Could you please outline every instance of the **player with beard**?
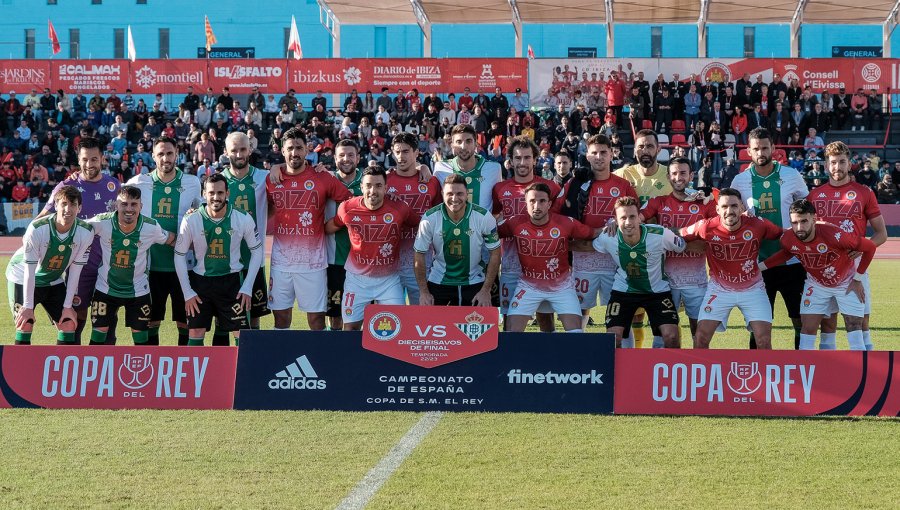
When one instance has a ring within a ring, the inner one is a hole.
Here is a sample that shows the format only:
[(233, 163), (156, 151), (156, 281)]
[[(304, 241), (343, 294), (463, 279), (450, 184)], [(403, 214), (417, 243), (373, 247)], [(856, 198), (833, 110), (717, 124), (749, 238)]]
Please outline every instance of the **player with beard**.
[(387, 197), (386, 190), (387, 174), (381, 166), (364, 168), (361, 187), (363, 196), (352, 198), (340, 204), (334, 218), (330, 219), (325, 226), (326, 233), (334, 233), (344, 226), (348, 229), (351, 247), (345, 266), (347, 270), (342, 306), (344, 331), (355, 331), (361, 328), (365, 307), (371, 302), (394, 305), (404, 304), (404, 293), (399, 271), (399, 251), (403, 227), (417, 227), (421, 218), (401, 201), (392, 197)]
[[(433, 177), (426, 183), (421, 183), (417, 163), (419, 153), (417, 137), (410, 133), (402, 132), (393, 137), (390, 149), (397, 165), (387, 173), (387, 193), (407, 204), (420, 219), (429, 209), (441, 203), (441, 186), (437, 178)], [(403, 228), (402, 233), (402, 241), (400, 247), (400, 276), (410, 304), (419, 304), (419, 289), (414, 269), (414, 246), (417, 228)], [(431, 256), (426, 254), (426, 266), (430, 267)]]
[[(211, 326), (214, 316), (223, 331), (233, 332), (237, 344), (240, 330), (249, 327), (249, 313), (252, 306), (252, 289), (264, 257), (264, 249), (256, 228), (256, 223), (250, 215), (229, 204), (229, 195), (227, 178), (220, 174), (213, 174), (206, 182), (204, 188), (205, 206), (185, 217), (180, 226), (178, 240), (175, 247), (176, 256), (176, 269), (181, 287), (186, 300), (185, 306), (190, 330), (189, 346), (203, 346), (205, 334)], [(184, 257), (192, 248), (196, 259), (196, 266), (189, 272)], [(248, 265), (243, 266), (242, 246), (248, 246), (250, 257)]]
[[(119, 180), (102, 173), (102, 144), (96, 137), (81, 137), (76, 153), (78, 159), (79, 171), (61, 182), (54, 189), (47, 205), (38, 218), (46, 216), (55, 212), (55, 194), (65, 186), (75, 186), (82, 194), (82, 206), (78, 218), (84, 220), (114, 210), (120, 186)], [(78, 288), (72, 302), (78, 318), (78, 323), (75, 333), (73, 343), (80, 344), (82, 333), (86, 323), (92, 295), (96, 286), (97, 274), (101, 261), (100, 239), (95, 239), (92, 245), (87, 263), (82, 270), (79, 280)], [(115, 344), (116, 340), (115, 330), (117, 321), (116, 317), (111, 317), (109, 322), (110, 330), (106, 338), (109, 344)]]
[(324, 226), (327, 200), (342, 202), (353, 197), (348, 188), (329, 172), (318, 172), (306, 161), (307, 149), (305, 134), (299, 129), (293, 128), (282, 134), (282, 153), (287, 163), (280, 184), (275, 184), (270, 178), (267, 182), (268, 209), (274, 225), (269, 296), (269, 307), (274, 311), (275, 329), (289, 329), (291, 324), (293, 303), (297, 301), (299, 309), (306, 312), (310, 330), (324, 330), (327, 299), (327, 255)]
[[(681, 228), (691, 225), (702, 219), (714, 218), (717, 214), (715, 200), (704, 197), (689, 188), (694, 178), (691, 162), (685, 158), (676, 158), (670, 162), (667, 171), (672, 192), (668, 195), (655, 197), (648, 200), (641, 210), (641, 216), (645, 222), (658, 224), (676, 231)], [(697, 322), (707, 288), (707, 275), (705, 254), (701, 251), (687, 250), (680, 252), (669, 252), (665, 259), (665, 272), (669, 282), (676, 309), (683, 304), (688, 317), (692, 336), (696, 333)], [(654, 337), (653, 348), (663, 347), (663, 342)]]
[[(739, 191), (745, 202), (745, 207), (749, 214), (765, 219), (785, 229), (790, 228), (789, 206), (796, 200), (807, 197), (809, 192), (805, 181), (798, 171), (790, 167), (784, 166), (772, 159), (773, 144), (769, 131), (764, 128), (757, 128), (750, 132), (748, 150), (753, 160), (749, 168), (735, 177), (731, 186)], [(801, 323), (800, 316), (800, 304), (806, 279), (806, 272), (795, 258), (786, 265), (771, 268), (762, 273), (766, 291), (773, 312), (776, 294), (780, 292), (795, 331), (794, 340), (795, 348), (799, 348)], [(763, 242), (760, 248), (760, 261), (780, 250), (780, 244), (773, 240), (768, 242)], [(754, 338), (751, 334), (750, 348), (755, 348)]]
[(434, 175), (442, 184), (445, 177), (452, 173), (459, 173), (465, 178), (471, 202), (487, 210), (493, 210), (492, 191), (494, 186), (502, 180), (502, 167), (497, 163), (489, 161), (477, 153), (476, 133), (474, 128), (469, 124), (457, 124), (451, 131), (451, 147), (454, 157), (448, 161), (436, 162)]
[(731, 188), (720, 190), (717, 202), (717, 218), (705, 219), (679, 230), (679, 234), (688, 242), (699, 240), (706, 241), (706, 252), (710, 275), (710, 280), (704, 300), (704, 309), (700, 312), (693, 348), (708, 348), (714, 333), (721, 327), (726, 326), (731, 310), (736, 307), (743, 313), (745, 321), (754, 334), (759, 349), (771, 349), (772, 311), (758, 265), (760, 247), (763, 240), (778, 240), (784, 232), (781, 228), (767, 220), (743, 214), (746, 210), (740, 192)]
[[(346, 274), (345, 264), (350, 248), (350, 241), (346, 226), (333, 234), (326, 234), (326, 240), (329, 264), (327, 269), (328, 303), (326, 313), (331, 331), (339, 331), (343, 329), (341, 305)], [(342, 139), (335, 146), (335, 159), (336, 169), (334, 174), (351, 193), (355, 197), (361, 195), (361, 183), (362, 173), (359, 168), (359, 147), (352, 139)], [(326, 207), (326, 220), (331, 219), (337, 212), (337, 203), (329, 200)]]
[[(829, 182), (811, 191), (809, 198), (817, 210), (817, 219), (839, 226), (844, 232), (852, 233), (859, 237), (865, 237), (868, 225), (874, 230), (870, 239), (876, 247), (882, 245), (887, 239), (886, 225), (877, 202), (877, 198), (871, 188), (856, 182), (851, 178), (849, 155), (850, 151), (845, 143), (837, 141), (826, 146), (825, 153)], [(872, 299), (868, 272), (866, 271), (862, 281), (865, 291), (865, 313), (862, 326), (863, 338), (867, 351), (874, 348), (869, 329), (869, 317)], [(831, 350), (836, 348), (835, 334), (837, 325), (837, 314), (826, 317), (822, 324), (822, 337), (820, 349)], [(861, 253), (857, 251), (850, 254), (857, 261)]]
[[(269, 172), (249, 164), (251, 151), (249, 138), (244, 132), (234, 131), (227, 136), (225, 142), (225, 154), (229, 159), (230, 165), (221, 172), (227, 181), (230, 205), (234, 208), (249, 214), (254, 221), (263, 241), (267, 225), (267, 212), (268, 208), (266, 188), (266, 182)], [(260, 318), (271, 313), (268, 306), (268, 292), (264, 266), (256, 274), (251, 294), (250, 325), (251, 329), (259, 329)], [(227, 331), (220, 332), (218, 326), (212, 338), (212, 346), (229, 345), (229, 336)], [(241, 246), (241, 262), (244, 267), (244, 277), (249, 266), (251, 254), (248, 246), (244, 242)]]
[[(551, 197), (556, 197), (561, 189), (557, 184), (535, 174), (535, 167), (539, 149), (530, 138), (524, 136), (514, 137), (507, 147), (507, 153), (513, 168), (513, 178), (499, 182), (493, 189), (493, 214), (507, 218), (526, 214), (525, 191), (532, 183), (544, 183), (551, 189)], [(516, 286), (521, 276), (521, 268), (515, 239), (502, 239), (502, 249), (500, 284), (500, 311), (505, 317), (508, 313), (510, 300), (516, 293)], [(541, 332), (553, 332), (555, 328), (553, 314), (548, 305), (544, 304), (536, 314)], [(504, 329), (508, 326), (504, 317)]]
[(142, 204), (140, 188), (128, 185), (121, 187), (116, 200), (116, 212), (101, 214), (87, 220), (100, 240), (101, 260), (91, 306), (93, 327), (90, 345), (102, 345), (106, 343), (106, 337), (111, 324), (110, 318), (116, 316), (120, 307), (125, 307), (125, 325), (131, 328), (133, 341), (137, 345), (147, 345), (152, 306), (148, 274), (149, 251), (154, 244), (174, 244), (175, 234), (162, 229), (156, 221), (141, 214)]
[[(781, 250), (760, 264), (761, 269), (781, 264), (796, 256), (809, 274), (801, 310), (802, 327), (800, 349), (807, 350), (815, 349), (816, 333), (825, 316), (835, 314), (833, 306), (843, 315), (848, 335), (848, 342), (851, 350), (867, 350), (861, 331), (865, 310), (866, 293), (862, 282), (866, 271), (874, 256), (876, 247), (872, 241), (845, 231), (831, 223), (817, 222), (815, 206), (809, 200), (801, 199), (792, 204), (790, 211), (792, 227), (780, 238)], [(854, 252), (862, 254), (858, 260), (853, 257)]]
[[(176, 168), (176, 140), (161, 135), (153, 144), (152, 155), (157, 167), (151, 173), (137, 175), (126, 183), (141, 189), (142, 203), (142, 215), (152, 218), (167, 232), (177, 232), (181, 221), (187, 211), (200, 205), (200, 181), (195, 175), (185, 174)], [(178, 345), (187, 345), (188, 339), (187, 319), (185, 314), (184, 297), (175, 272), (174, 247), (167, 245), (154, 245), (150, 250), (150, 270), (149, 277), (152, 306), (147, 345), (159, 345), (159, 330), (161, 322), (165, 317), (167, 299), (171, 298), (171, 313), (178, 329)]]

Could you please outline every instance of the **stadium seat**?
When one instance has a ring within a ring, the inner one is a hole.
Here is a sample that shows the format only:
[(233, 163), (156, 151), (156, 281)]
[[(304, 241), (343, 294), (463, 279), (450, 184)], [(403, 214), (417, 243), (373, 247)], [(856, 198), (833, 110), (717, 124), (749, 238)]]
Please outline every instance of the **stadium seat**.
[(671, 140), (671, 144), (675, 146), (681, 146), (686, 145), (686, 139), (684, 135), (682, 134), (673, 134)]
[(658, 143), (661, 145), (665, 145), (669, 143), (669, 136), (665, 134), (659, 134), (658, 137)]
[(685, 123), (683, 120), (673, 120), (671, 124), (671, 130), (674, 131), (679, 131), (683, 132), (686, 130)]
[(740, 171), (741, 173), (748, 169), (750, 165), (750, 163), (745, 163), (740, 166)]
[(748, 148), (745, 148), (741, 150), (739, 154), (739, 158), (742, 160), (750, 160), (752, 159)]
[(773, 150), (772, 159), (784, 165), (788, 165), (788, 160), (786, 150), (779, 148)]
[(733, 147), (736, 142), (735, 136), (731, 133), (727, 133), (724, 137), (724, 142), (727, 147)]
[(726, 148), (724, 154), (725, 159), (734, 159), (735, 153), (733, 148)]
[(642, 129), (653, 129), (653, 122), (650, 120), (643, 120), (642, 123)]
[(670, 155), (668, 149), (661, 149), (658, 154), (657, 157), (657, 161), (661, 163), (666, 163), (670, 160)]

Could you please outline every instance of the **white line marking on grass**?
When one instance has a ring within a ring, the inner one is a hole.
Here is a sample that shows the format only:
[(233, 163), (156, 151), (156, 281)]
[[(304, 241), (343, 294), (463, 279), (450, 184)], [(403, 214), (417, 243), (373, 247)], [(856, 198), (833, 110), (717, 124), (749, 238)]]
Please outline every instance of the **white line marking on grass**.
[(354, 510), (364, 508), (375, 495), (380, 488), (429, 433), (443, 416), (443, 412), (427, 412), (422, 417), (398, 442), (364, 477), (337, 506), (336, 510)]

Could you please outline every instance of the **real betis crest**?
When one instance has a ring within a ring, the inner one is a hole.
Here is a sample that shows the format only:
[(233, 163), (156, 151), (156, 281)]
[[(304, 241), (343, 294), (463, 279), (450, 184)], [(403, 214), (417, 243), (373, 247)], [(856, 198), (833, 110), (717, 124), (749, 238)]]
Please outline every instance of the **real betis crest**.
[(484, 317), (476, 312), (473, 312), (465, 317), (466, 323), (455, 323), (455, 326), (468, 338), (473, 342), (477, 341), (480, 337), (494, 326), (493, 324), (483, 324)]

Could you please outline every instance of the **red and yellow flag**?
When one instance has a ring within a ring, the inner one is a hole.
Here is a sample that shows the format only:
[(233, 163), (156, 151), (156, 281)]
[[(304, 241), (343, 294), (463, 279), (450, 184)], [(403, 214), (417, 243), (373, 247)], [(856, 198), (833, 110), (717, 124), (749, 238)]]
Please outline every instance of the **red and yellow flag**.
[(205, 16), (205, 27), (206, 47), (206, 51), (209, 52), (212, 45), (217, 43), (217, 40), (213, 31), (211, 25), (209, 21), (208, 16)]

